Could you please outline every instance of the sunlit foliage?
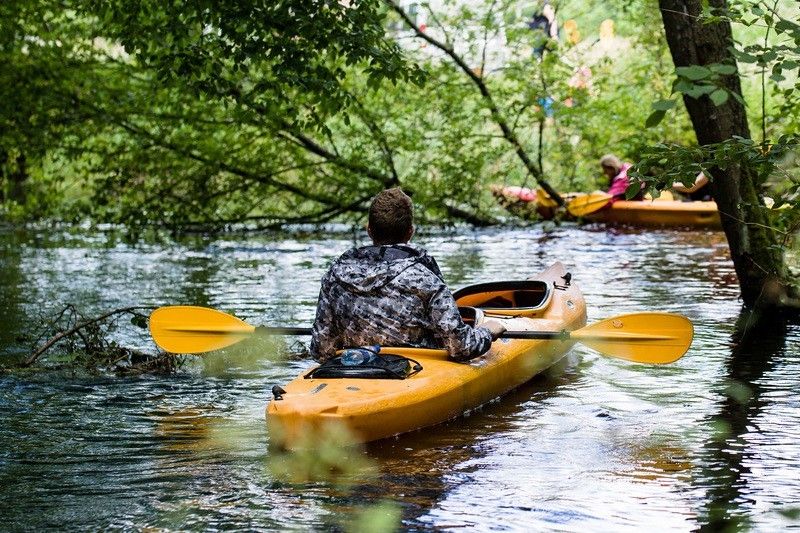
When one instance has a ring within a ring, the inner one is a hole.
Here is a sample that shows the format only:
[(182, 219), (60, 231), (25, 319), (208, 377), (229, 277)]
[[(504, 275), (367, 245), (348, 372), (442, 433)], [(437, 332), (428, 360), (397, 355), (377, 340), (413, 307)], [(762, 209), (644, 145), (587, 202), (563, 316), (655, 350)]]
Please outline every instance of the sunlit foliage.
[[(10, 219), (47, 218), (120, 222), (130, 226), (156, 225), (172, 229), (220, 230), (236, 225), (272, 227), (294, 222), (360, 221), (373, 193), (396, 184), (413, 193), (420, 220), (466, 219), (476, 223), (491, 222), (500, 212), (487, 190), (491, 183), (530, 185), (542, 179), (559, 191), (592, 189), (605, 185), (595, 161), (607, 151), (631, 161), (662, 159), (669, 174), (694, 167), (676, 151), (653, 152), (655, 145), (692, 149), (694, 135), (676, 96), (690, 91), (726, 98), (714, 83), (715, 68), (673, 69), (655, 1), (624, 1), (610, 13), (605, 3), (565, 1), (556, 6), (560, 39), (547, 41), (542, 55), (534, 53), (542, 38), (528, 26), (535, 7), (518, 0), (427, 3), (265, 2), (244, 7), (72, 0), (58, 3), (16, 0), (0, 5), (0, 59), (13, 67), (0, 73), (0, 162), (2, 166), (3, 216)], [(742, 45), (737, 53), (754, 130), (763, 130), (781, 158), (763, 184), (778, 206), (795, 203), (796, 187), (793, 137), (780, 137), (797, 132), (796, 50), (788, 44), (797, 36), (790, 12), (776, 15), (743, 1), (732, 4), (729, 15), (736, 23)], [(654, 182), (664, 186), (673, 174)]]

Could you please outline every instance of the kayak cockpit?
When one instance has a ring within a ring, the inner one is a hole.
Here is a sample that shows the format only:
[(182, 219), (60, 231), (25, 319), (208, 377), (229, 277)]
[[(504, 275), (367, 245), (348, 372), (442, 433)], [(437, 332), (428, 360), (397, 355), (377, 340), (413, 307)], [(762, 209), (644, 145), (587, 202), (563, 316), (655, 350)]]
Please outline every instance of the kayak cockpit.
[(523, 280), (519, 281), (503, 281), (482, 283), (468, 286), (458, 290), (453, 294), (454, 298), (459, 306), (480, 308), (485, 314), (494, 315), (522, 317), (533, 317), (540, 316), (548, 307), (552, 299), (552, 287), (542, 280)]

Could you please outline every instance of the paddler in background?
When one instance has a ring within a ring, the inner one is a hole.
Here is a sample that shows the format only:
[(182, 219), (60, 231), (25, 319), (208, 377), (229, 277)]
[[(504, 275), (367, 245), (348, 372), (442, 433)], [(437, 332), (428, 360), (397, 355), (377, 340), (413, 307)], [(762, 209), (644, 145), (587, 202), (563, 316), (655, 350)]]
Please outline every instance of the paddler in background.
[[(609, 187), (606, 193), (613, 197), (612, 202), (616, 200), (625, 200), (625, 193), (630, 183), (627, 173), (632, 166), (630, 163), (623, 163), (617, 156), (610, 154), (602, 156), (600, 162), (603, 172), (609, 179)], [(641, 190), (630, 200), (642, 200), (644, 196)]]
[[(629, 179), (627, 175), (628, 170), (633, 166), (629, 163), (622, 163), (619, 158), (609, 153), (601, 158), (600, 163), (604, 173), (609, 179), (609, 188), (607, 193), (617, 199), (625, 199), (625, 192), (629, 183)], [(708, 177), (701, 171), (696, 177), (694, 182), (690, 187), (681, 182), (674, 182), (670, 190), (683, 194), (691, 201), (712, 201)], [(630, 200), (644, 200), (643, 196), (641, 192)]]
[(409, 243), (414, 232), (412, 200), (398, 187), (380, 192), (374, 199), (369, 210), (368, 233), (374, 244), (349, 250), (336, 260), (322, 279), (316, 317), (312, 330), (311, 353), (321, 361), (334, 357), (336, 350), (369, 345), (410, 346), (446, 349), (454, 360), (465, 361), (488, 352), (492, 342), (506, 330), (498, 321), (487, 320), (475, 328), (465, 323), (435, 261), (423, 248)]

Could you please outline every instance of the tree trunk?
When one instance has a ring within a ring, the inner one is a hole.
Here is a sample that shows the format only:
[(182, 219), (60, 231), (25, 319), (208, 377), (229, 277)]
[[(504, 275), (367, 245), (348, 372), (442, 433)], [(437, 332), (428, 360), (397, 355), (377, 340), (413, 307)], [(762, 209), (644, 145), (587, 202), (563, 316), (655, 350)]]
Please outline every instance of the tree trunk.
[(0, 204), (4, 203), (6, 195), (5, 193), (6, 185), (6, 169), (8, 165), (9, 155), (3, 146), (0, 146)]
[[(726, 168), (711, 167), (711, 191), (720, 211), (722, 222), (739, 282), (745, 306), (780, 306), (786, 293), (783, 255), (774, 232), (770, 227), (757, 187), (755, 170), (745, 165), (733, 163)], [(711, 24), (703, 23), (701, 19), (703, 0), (659, 0), (667, 40), (675, 67), (721, 63), (736, 65), (736, 61), (728, 48), (734, 46), (730, 23), (725, 20)], [(736, 136), (750, 139), (750, 134), (744, 105), (732, 95), (723, 105), (717, 106), (706, 95), (695, 99), (684, 94), (683, 99), (700, 145), (716, 144)], [(730, 93), (741, 96), (739, 72), (722, 78), (722, 84)], [(708, 0), (711, 8), (726, 8), (726, 0)]]
[(28, 179), (27, 165), (27, 161), (24, 154), (19, 154), (16, 159), (16, 169), (9, 174), (10, 188), (8, 195), (9, 199), (23, 205), (25, 204), (27, 196), (26, 191), (25, 184)]

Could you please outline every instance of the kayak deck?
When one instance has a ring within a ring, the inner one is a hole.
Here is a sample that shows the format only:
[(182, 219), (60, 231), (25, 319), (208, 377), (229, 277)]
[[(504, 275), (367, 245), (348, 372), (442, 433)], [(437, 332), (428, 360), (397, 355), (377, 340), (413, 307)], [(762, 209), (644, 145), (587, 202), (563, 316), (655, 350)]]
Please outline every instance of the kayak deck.
[[(372, 379), (306, 379), (304, 373), (285, 386), (281, 400), (272, 399), (267, 409), (268, 421), (275, 434), (282, 435), (282, 444), (291, 447), (292, 443), (301, 441), (301, 433), (329, 424), (345, 424), (359, 442), (373, 441), (440, 423), (458, 416), (487, 402), (521, 385), (554, 364), (564, 356), (575, 342), (567, 340), (526, 340), (502, 339), (494, 342), (489, 352), (466, 363), (454, 362), (443, 350), (383, 347), (381, 353), (402, 355), (414, 359), (423, 366), (420, 372), (402, 380)], [(508, 330), (560, 331), (581, 328), (586, 322), (585, 302), (578, 287), (568, 283), (563, 265), (557, 263), (535, 278), (542, 281), (541, 302), (520, 313), (527, 316), (504, 316), (485, 309), (487, 317), (503, 321)], [(508, 291), (486, 294), (494, 303)]]

